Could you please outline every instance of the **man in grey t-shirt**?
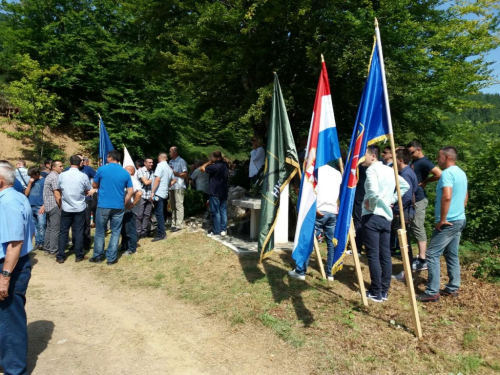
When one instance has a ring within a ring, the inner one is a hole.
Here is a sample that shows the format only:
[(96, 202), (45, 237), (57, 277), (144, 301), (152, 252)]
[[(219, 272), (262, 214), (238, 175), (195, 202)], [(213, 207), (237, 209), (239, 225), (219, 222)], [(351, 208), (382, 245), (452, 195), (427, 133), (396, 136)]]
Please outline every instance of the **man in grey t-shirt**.
[(165, 239), (166, 237), (165, 224), (165, 220), (163, 212), (164, 206), (164, 202), (168, 197), (168, 189), (172, 183), (176, 181), (173, 177), (173, 172), (167, 162), (167, 155), (165, 152), (161, 152), (158, 156), (158, 164), (154, 174), (155, 178), (150, 199), (154, 202), (155, 208), (155, 214), (157, 221), (157, 236), (152, 240), (153, 242)]
[(78, 262), (84, 260), (83, 244), (84, 238), (85, 216), (86, 204), (85, 199), (87, 192), (91, 190), (90, 182), (86, 174), (80, 172), (79, 168), (83, 165), (83, 160), (77, 155), (70, 157), (70, 169), (60, 174), (58, 182), (62, 197), (62, 205), (59, 240), (57, 258), (57, 262), (61, 264), (65, 262), (65, 249), (68, 242), (68, 236), (70, 227), (72, 227), (72, 231), (74, 242), (75, 261)]

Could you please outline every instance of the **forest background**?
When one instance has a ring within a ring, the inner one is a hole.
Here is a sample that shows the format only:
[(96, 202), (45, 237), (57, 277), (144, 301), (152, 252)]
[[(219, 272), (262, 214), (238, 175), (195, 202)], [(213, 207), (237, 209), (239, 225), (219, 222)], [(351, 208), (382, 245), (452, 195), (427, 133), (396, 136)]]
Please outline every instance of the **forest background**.
[[(252, 134), (265, 136), (269, 122), (273, 71), (279, 74), (293, 132), (297, 142), (308, 133), (320, 65), (320, 54), (324, 54), (328, 69), (339, 139), (345, 148), (349, 143), (373, 45), (374, 17), (379, 18), (396, 143), (405, 145), (409, 140), (419, 140), (430, 159), (435, 160), (438, 148), (452, 144), (459, 149), (459, 164), (468, 174), (470, 196), (463, 250), (477, 266), (477, 274), (492, 280), (500, 280), (500, 262), (498, 246), (500, 238), (500, 175), (500, 94), (481, 94), (480, 90), (497, 82), (493, 74), (496, 62), (488, 62), (485, 56), (500, 45), (499, 3), (492, 0), (465, 1), (409, 0), (348, 1), (344, 0), (221, 0), (217, 1), (137, 0), (34, 0), (2, 1), (0, 6), (0, 95), (2, 108), (19, 109), (13, 116), (22, 124), (10, 136), (33, 141), (35, 158), (58, 157), (62, 153), (45, 135), (47, 129), (57, 129), (77, 136), (85, 150), (96, 156), (98, 140), (98, 112), (103, 117), (114, 146), (125, 144), (134, 156), (153, 155), (175, 144), (187, 160), (191, 161), (218, 147), (234, 158), (248, 153)], [(429, 204), (428, 223), (431, 230), (433, 205)]]

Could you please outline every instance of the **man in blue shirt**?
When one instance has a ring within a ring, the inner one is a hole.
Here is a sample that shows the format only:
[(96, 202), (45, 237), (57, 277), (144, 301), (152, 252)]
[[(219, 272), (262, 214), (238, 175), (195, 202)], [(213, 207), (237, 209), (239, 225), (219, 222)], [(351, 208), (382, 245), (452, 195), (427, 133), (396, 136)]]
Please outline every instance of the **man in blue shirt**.
[(27, 374), (27, 354), (28, 344), (27, 321), (25, 308), (26, 292), (31, 274), (31, 265), (29, 253), (33, 248), (32, 239), (35, 231), (31, 212), (31, 207), (27, 197), (13, 189), (15, 177), (15, 169), (8, 163), (0, 162), (0, 323), (2, 327), (0, 337), (0, 364), (6, 374)]
[(34, 224), (36, 229), (35, 236), (35, 245), (36, 249), (41, 250), (43, 249), (46, 227), (46, 218), (43, 197), (43, 192), (45, 180), (42, 176), (38, 167), (31, 167), (28, 171), (28, 175), (30, 178), (24, 193), (28, 197), (32, 210)]
[[(428, 282), (425, 293), (419, 295), (416, 299), (422, 302), (439, 302), (440, 295), (458, 297), (458, 291), (460, 284), (460, 268), (458, 252), (461, 234), (466, 225), (465, 208), (468, 198), (466, 173), (456, 165), (457, 151), (454, 147), (447, 146), (440, 149), (438, 156), (438, 164), (443, 170), (436, 188), (435, 219), (436, 224), (426, 252), (426, 256), (428, 268)], [(440, 284), (440, 257), (443, 252), (446, 261), (449, 281), (443, 290), (439, 290)]]
[(74, 261), (79, 262), (85, 259), (83, 254), (84, 242), (85, 212), (86, 207), (85, 198), (87, 194), (91, 189), (90, 183), (87, 176), (79, 171), (83, 161), (77, 154), (70, 158), (70, 169), (60, 174), (58, 179), (58, 183), (62, 198), (62, 206), (58, 246), (57, 263), (64, 263), (65, 259), (65, 250), (68, 240), (69, 230), (72, 226), (73, 243), (76, 260)]
[(104, 248), (105, 228), (109, 220), (110, 223), (111, 236), (106, 253), (107, 262), (108, 266), (117, 263), (117, 253), (119, 240), (124, 212), (125, 204), (131, 205), (130, 201), (133, 195), (132, 182), (129, 173), (120, 165), (121, 157), (119, 151), (113, 150), (108, 153), (107, 160), (107, 164), (99, 168), (94, 178), (93, 187), (98, 190), (98, 205), (96, 213), (96, 229), (94, 239), (94, 247), (93, 256), (89, 261), (95, 263), (99, 263), (103, 261)]

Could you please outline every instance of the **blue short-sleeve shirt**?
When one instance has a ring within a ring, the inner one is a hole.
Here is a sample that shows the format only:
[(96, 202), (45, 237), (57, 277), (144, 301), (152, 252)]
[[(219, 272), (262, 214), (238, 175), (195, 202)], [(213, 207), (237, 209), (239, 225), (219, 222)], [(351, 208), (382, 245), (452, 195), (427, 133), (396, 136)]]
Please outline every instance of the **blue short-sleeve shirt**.
[(446, 220), (449, 221), (465, 220), (465, 208), (464, 204), (467, 192), (468, 186), (467, 178), (465, 172), (456, 165), (448, 168), (443, 171), (437, 185), (436, 190), (435, 217), (436, 223), (440, 221), (442, 193), (444, 187), (452, 187), (452, 196), (449, 209)]
[(43, 192), (45, 180), (45, 178), (40, 178), (32, 183), (28, 199), (32, 207), (33, 206), (43, 206), (44, 202), (43, 201)]
[(85, 201), (86, 197), (86, 192), (91, 189), (90, 183), (88, 177), (77, 168), (70, 168), (69, 170), (60, 174), (58, 178), (59, 189), (61, 190), (62, 198), (62, 210), (66, 212), (81, 212), (86, 209), (86, 205)]
[(20, 256), (26, 255), (33, 249), (32, 240), (35, 231), (32, 214), (31, 206), (26, 196), (18, 192), (12, 187), (0, 191), (0, 259), (5, 258), (8, 244), (13, 241), (23, 241)]
[(98, 203), (98, 208), (119, 209), (124, 209), (125, 189), (133, 187), (130, 174), (118, 163), (110, 163), (103, 166), (98, 169), (94, 177), (94, 182), (99, 184)]

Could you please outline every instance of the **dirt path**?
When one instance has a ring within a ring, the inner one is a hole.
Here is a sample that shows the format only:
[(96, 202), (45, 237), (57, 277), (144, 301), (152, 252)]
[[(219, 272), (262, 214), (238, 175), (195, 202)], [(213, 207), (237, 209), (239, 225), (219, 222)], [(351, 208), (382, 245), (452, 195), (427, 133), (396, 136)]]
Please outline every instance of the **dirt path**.
[(103, 279), (92, 275), (91, 271), (84, 269), (70, 259), (63, 265), (56, 264), (53, 258), (46, 257), (37, 252), (33, 260), (35, 264), (28, 290), (27, 303), (29, 342), (29, 372), (35, 374), (178, 374), (223, 373), (253, 374), (278, 373), (310, 373), (313, 369), (305, 364), (310, 363), (304, 351), (296, 351), (263, 328), (247, 325), (235, 329), (229, 324), (204, 315), (194, 307), (175, 300), (160, 291), (129, 289), (125, 286), (112, 286), (103, 284)]

